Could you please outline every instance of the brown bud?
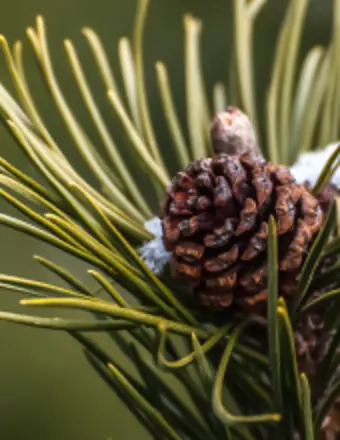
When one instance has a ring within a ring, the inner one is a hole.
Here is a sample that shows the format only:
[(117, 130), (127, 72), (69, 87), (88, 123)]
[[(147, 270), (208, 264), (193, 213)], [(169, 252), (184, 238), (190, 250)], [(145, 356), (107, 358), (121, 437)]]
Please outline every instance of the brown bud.
[(235, 107), (228, 106), (225, 111), (218, 113), (214, 118), (211, 124), (210, 134), (213, 148), (215, 154), (224, 153), (231, 155), (240, 155), (247, 152), (250, 152), (261, 155), (253, 126), (250, 120), (242, 111)]

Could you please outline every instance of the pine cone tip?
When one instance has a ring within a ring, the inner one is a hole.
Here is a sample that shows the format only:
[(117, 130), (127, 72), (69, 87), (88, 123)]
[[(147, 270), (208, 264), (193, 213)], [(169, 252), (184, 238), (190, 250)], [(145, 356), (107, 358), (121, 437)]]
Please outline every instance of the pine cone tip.
[(237, 108), (229, 105), (225, 110), (216, 114), (212, 121), (210, 129), (210, 133), (213, 149), (216, 154), (223, 153), (231, 155), (240, 155), (247, 152), (252, 152), (256, 154), (261, 154), (260, 148), (259, 148), (254, 128), (250, 120), (247, 115)]

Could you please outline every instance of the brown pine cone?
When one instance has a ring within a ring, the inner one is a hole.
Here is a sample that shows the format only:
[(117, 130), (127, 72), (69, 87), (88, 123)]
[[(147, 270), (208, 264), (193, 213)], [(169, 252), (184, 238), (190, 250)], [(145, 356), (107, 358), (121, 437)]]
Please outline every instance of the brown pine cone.
[(327, 415), (323, 422), (322, 427), (322, 440), (340, 440), (340, 399), (338, 399), (333, 405), (330, 411)]
[(335, 198), (340, 196), (340, 192), (337, 186), (329, 182), (323, 186), (316, 196), (318, 200), (323, 211), (323, 212), (327, 212)]
[[(334, 331), (331, 332), (326, 330), (324, 324), (324, 317), (328, 309), (324, 307), (313, 313), (304, 315), (297, 321), (294, 332), (294, 336), (297, 360), (299, 371), (307, 375), (310, 385), (311, 391), (312, 405), (315, 409), (320, 402), (320, 400), (325, 393), (324, 385), (320, 383), (321, 372), (320, 368), (328, 351), (334, 335)], [(337, 398), (333, 404), (322, 425), (322, 440), (336, 440), (340, 438), (340, 398)], [(330, 384), (339, 379), (340, 370), (338, 369), (327, 385), (330, 386)], [(318, 294), (313, 295), (318, 297)]]
[(279, 250), (279, 276), (280, 294), (285, 295), (291, 292), (307, 252), (322, 223), (322, 212), (319, 204), (304, 185), (296, 184), (287, 167), (274, 165), (266, 162), (261, 156), (249, 153), (238, 156), (223, 154), (195, 161), (175, 176), (167, 191), (161, 214), (166, 249), (173, 252), (172, 261), (172, 274), (190, 284), (203, 305), (218, 308), (229, 307), (232, 303), (253, 306), (266, 300), (267, 270), (267, 262), (266, 258), (269, 216), (272, 215), (276, 218)]
[[(297, 323), (294, 334), (295, 345), (299, 371), (305, 373), (310, 381), (311, 382), (317, 381), (317, 376), (318, 370), (326, 355), (333, 337), (333, 333), (325, 331), (324, 326), (324, 318), (323, 313), (311, 313), (303, 316)], [(317, 387), (312, 387), (314, 393), (313, 400), (318, 400), (319, 394), (317, 391)], [(322, 394), (325, 390), (321, 390)]]

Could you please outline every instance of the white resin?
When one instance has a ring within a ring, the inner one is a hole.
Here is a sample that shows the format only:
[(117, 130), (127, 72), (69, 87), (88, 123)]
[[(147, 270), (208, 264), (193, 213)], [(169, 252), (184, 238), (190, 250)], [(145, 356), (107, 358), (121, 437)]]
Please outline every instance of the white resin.
[[(305, 183), (307, 180), (311, 185), (315, 184), (322, 170), (330, 156), (339, 145), (338, 143), (334, 143), (327, 146), (323, 149), (318, 150), (301, 154), (299, 158), (295, 164), (290, 168), (291, 172), (295, 178), (298, 183)], [(340, 187), (340, 166), (333, 176), (331, 181), (337, 186)]]
[(157, 275), (161, 274), (166, 264), (170, 261), (171, 253), (165, 250), (162, 238), (162, 230), (161, 221), (159, 217), (155, 217), (145, 223), (145, 227), (147, 230), (155, 235), (155, 238), (150, 241), (145, 243), (139, 250), (140, 255), (143, 260), (152, 271)]

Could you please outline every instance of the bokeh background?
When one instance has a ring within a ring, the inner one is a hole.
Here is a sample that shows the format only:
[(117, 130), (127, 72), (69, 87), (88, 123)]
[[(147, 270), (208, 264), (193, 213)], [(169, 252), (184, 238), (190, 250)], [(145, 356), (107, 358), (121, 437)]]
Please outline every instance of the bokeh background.
[[(149, 437), (86, 362), (80, 349), (66, 334), (31, 329), (0, 322), (0, 438), (6, 440), (116, 440), (125, 438), (143, 440)], [(23, 40), (27, 73), (33, 93), (51, 131), (80, 172), (87, 176), (88, 171), (74, 151), (71, 140), (46, 91), (25, 35), (26, 28), (34, 23), (36, 14), (42, 14), (46, 20), (50, 47), (57, 76), (70, 103), (91, 137), (95, 134), (77, 89), (64, 52), (63, 39), (70, 38), (75, 43), (93, 89), (107, 119), (114, 129), (115, 125), (114, 115), (106, 101), (105, 92), (99, 79), (91, 55), (81, 31), (84, 26), (92, 27), (99, 33), (108, 51), (114, 71), (118, 73), (117, 43), (120, 36), (131, 36), (136, 0), (12, 0), (1, 3), (0, 30), (12, 44), (17, 39)], [(208, 92), (215, 81), (224, 80), (227, 74), (232, 37), (232, 6), (230, 0), (151, 0), (145, 39), (146, 75), (149, 101), (159, 136), (166, 141), (162, 126), (157, 88), (154, 72), (154, 62), (159, 59), (165, 61), (171, 74), (171, 82), (180, 114), (184, 116), (183, 13), (190, 12), (204, 21), (202, 48), (202, 56)], [(25, 236), (0, 226), (0, 272), (50, 281), (56, 280), (31, 259), (33, 254), (38, 254), (70, 267), (86, 282), (85, 267), (78, 262)], [(268, 0), (268, 4), (258, 18), (255, 34), (255, 70), (258, 90), (263, 92), (270, 78), (269, 65), (273, 54), (278, 28), (287, 4), (287, 0)], [(311, 0), (303, 39), (302, 53), (312, 45), (325, 43), (329, 37), (331, 25), (331, 0)], [(0, 130), (0, 154), (27, 172), (34, 172), (7, 132), (2, 124)], [(0, 291), (0, 310), (18, 311), (18, 295)], [(0, 56), (0, 81), (10, 88), (12, 87), (3, 56)], [(0, 199), (0, 211), (10, 213), (15, 212)]]

